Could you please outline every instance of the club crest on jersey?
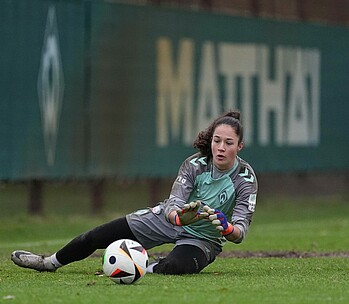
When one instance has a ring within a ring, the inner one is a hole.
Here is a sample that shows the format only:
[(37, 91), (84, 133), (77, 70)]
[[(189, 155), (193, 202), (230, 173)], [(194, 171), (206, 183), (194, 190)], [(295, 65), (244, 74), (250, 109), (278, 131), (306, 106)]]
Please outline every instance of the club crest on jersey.
[(222, 191), (224, 192), (220, 193), (219, 198), (219, 202), (221, 206), (223, 204), (227, 201), (228, 197), (227, 193), (226, 191)]

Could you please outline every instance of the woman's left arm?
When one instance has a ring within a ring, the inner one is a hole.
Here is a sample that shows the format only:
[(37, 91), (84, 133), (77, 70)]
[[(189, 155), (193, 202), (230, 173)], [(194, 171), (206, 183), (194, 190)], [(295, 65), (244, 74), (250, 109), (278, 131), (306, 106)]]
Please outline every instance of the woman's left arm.
[(255, 211), (258, 187), (257, 181), (255, 176), (253, 173), (253, 178), (247, 179), (242, 176), (240, 182), (237, 188), (237, 194), (231, 220), (231, 223), (236, 231), (231, 237), (227, 236), (226, 239), (235, 243), (241, 243), (245, 238), (249, 229), (250, 224)]

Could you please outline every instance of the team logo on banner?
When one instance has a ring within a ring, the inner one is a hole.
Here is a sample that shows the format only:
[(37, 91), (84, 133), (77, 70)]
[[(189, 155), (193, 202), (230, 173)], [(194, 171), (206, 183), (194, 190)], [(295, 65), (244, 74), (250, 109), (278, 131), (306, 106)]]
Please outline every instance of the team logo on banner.
[(64, 84), (63, 69), (61, 61), (56, 13), (55, 7), (51, 6), (48, 12), (45, 32), (38, 80), (37, 84), (38, 88), (39, 103), (40, 105), (45, 146), (47, 164), (51, 166), (55, 163), (55, 159), (56, 143), (59, 126), (59, 122), (64, 90)]

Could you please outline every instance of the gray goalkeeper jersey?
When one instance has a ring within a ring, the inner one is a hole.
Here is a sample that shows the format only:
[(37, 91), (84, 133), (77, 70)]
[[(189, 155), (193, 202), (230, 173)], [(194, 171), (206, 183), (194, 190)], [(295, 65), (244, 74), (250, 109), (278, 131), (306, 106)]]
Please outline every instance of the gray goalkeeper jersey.
[[(212, 208), (218, 209), (224, 213), (229, 220), (241, 230), (241, 237), (235, 243), (241, 242), (244, 238), (248, 230), (256, 205), (256, 199), (258, 187), (256, 176), (251, 166), (238, 156), (233, 168), (227, 172), (222, 172), (215, 168), (210, 160), (198, 153), (196, 153), (185, 160), (180, 168), (176, 179), (172, 187), (170, 197), (162, 203), (165, 210), (165, 217), (173, 210), (180, 208), (186, 203), (198, 200)], [(205, 220), (201, 220), (197, 222), (183, 227), (188, 233), (198, 238), (210, 241), (222, 246), (226, 239), (217, 231), (210, 221)]]

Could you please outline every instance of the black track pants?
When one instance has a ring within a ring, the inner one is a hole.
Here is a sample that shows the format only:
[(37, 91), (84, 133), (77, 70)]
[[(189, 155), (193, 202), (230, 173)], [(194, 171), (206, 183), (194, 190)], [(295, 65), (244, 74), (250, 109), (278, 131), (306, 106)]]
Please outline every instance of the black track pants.
[[(126, 238), (138, 241), (130, 229), (125, 217), (123, 217), (112, 221), (92, 229), (76, 237), (56, 253), (56, 258), (63, 266), (73, 262), (81, 260), (88, 257), (97, 249), (104, 249), (111, 243), (117, 240)], [(175, 247), (166, 258), (162, 259), (154, 268), (154, 273), (171, 274), (181, 274), (198, 273), (209, 264), (204, 252), (199, 247), (192, 245), (183, 244)]]
[(66, 265), (72, 262), (81, 260), (87, 257), (92, 254), (95, 250), (100, 249), (104, 249), (111, 243), (119, 239), (131, 239), (137, 241), (137, 240), (130, 229), (125, 217), (121, 217), (123, 218), (116, 219), (107, 223), (97, 227), (78, 236), (71, 241), (56, 253), (56, 258), (62, 265)]
[(198, 247), (193, 245), (184, 244), (177, 246), (171, 251), (167, 257), (159, 261), (158, 265), (154, 266), (153, 273), (170, 274), (190, 274), (199, 273), (202, 269), (208, 265), (208, 262), (204, 252)]

